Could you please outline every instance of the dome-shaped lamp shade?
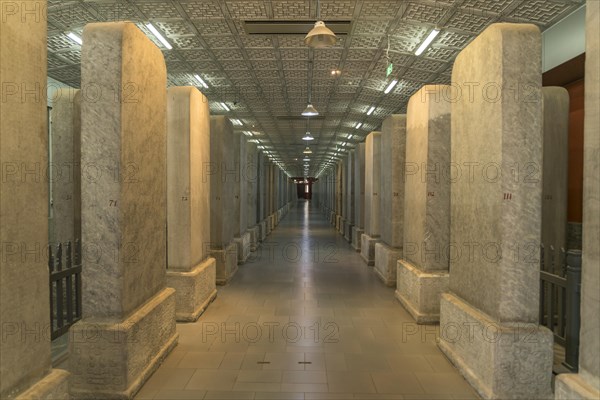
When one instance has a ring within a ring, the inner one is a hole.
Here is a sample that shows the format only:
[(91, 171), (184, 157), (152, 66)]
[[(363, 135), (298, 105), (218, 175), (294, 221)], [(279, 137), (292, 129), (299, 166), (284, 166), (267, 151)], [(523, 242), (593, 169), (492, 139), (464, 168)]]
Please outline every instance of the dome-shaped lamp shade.
[(308, 145), (303, 152), (303, 154), (312, 154), (312, 151)]
[(310, 141), (314, 140), (313, 136), (309, 133), (311, 132), (306, 132), (306, 135), (301, 139), (306, 141)]
[(315, 109), (313, 105), (309, 103), (301, 115), (306, 116), (316, 116), (319, 114), (317, 110)]
[(311, 47), (316, 48), (324, 48), (333, 46), (336, 43), (337, 39), (336, 35), (328, 28), (324, 25), (326, 24), (322, 21), (317, 21), (314, 27), (307, 35), (304, 40), (305, 44)]

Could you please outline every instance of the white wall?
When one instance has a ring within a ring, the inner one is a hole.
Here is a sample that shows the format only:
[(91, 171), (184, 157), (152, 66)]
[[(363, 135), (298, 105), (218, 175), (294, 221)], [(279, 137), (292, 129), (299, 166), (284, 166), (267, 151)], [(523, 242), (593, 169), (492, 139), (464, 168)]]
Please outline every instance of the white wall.
[(585, 52), (585, 42), (586, 6), (584, 5), (558, 23), (543, 32), (542, 36), (543, 44), (543, 58), (542, 65), (543, 73)]

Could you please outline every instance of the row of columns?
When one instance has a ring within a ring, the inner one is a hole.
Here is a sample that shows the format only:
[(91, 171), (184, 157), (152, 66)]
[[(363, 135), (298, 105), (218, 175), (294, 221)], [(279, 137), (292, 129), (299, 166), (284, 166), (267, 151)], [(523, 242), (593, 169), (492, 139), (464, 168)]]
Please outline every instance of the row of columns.
[[(93, 23), (84, 27), (81, 63), (82, 90), (66, 89), (57, 92), (51, 115), (53, 144), (50, 150), (45, 98), (16, 93), (3, 100), (1, 126), (3, 174), (2, 185), (2, 278), (0, 282), (2, 331), (0, 398), (132, 398), (177, 343), (176, 321), (196, 321), (217, 294), (217, 284), (226, 284), (289, 210), (295, 197), (293, 184), (284, 172), (243, 135), (234, 131), (231, 123), (225, 116), (210, 116), (207, 98), (194, 87), (167, 87), (167, 69), (161, 51), (131, 22)], [(70, 353), (66, 370), (52, 368), (50, 356), (50, 297), (47, 247), (50, 239), (61, 242), (80, 239), (82, 244), (82, 319), (69, 329)], [(46, 22), (14, 17), (2, 22), (2, 80), (46, 86)], [(98, 89), (92, 100), (85, 89), (92, 86)], [(51, 210), (55, 229), (47, 226)], [(72, 168), (68, 178), (63, 173), (65, 165)], [(50, 153), (54, 166), (47, 167)]]
[[(492, 24), (459, 54), (453, 68), (452, 85), (426, 85), (409, 99), (406, 115), (392, 115), (385, 119), (380, 130), (373, 132), (341, 161), (324, 172), (313, 187), (318, 205), (386, 286), (396, 286), (395, 297), (419, 324), (440, 323), (439, 347), (483, 398), (552, 398), (553, 333), (539, 324), (540, 244), (565, 248), (569, 95), (564, 88), (542, 88), (541, 61), (541, 36), (538, 27), (526, 24)], [(586, 83), (584, 232), (580, 351), (580, 374), (558, 376), (555, 398), (597, 398), (600, 387), (599, 354), (600, 320), (598, 291), (600, 270), (597, 244), (599, 232), (598, 174), (598, 40), (588, 41)], [(589, 35), (598, 35), (598, 3), (588, 4)], [(340, 227), (340, 220), (354, 226), (349, 230)], [(353, 176), (353, 186), (346, 177)]]

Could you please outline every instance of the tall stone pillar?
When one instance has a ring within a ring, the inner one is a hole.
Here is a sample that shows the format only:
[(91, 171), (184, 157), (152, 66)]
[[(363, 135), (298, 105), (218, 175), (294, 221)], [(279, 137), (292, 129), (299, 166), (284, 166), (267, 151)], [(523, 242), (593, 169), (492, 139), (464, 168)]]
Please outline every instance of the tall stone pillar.
[(555, 391), (556, 399), (600, 399), (600, 298), (597, 291), (600, 286), (600, 252), (598, 244), (600, 240), (600, 92), (600, 44), (598, 40), (600, 33), (600, 2), (588, 1), (586, 13), (586, 61), (585, 84), (585, 121), (584, 166), (583, 221), (581, 310), (581, 318), (578, 374), (562, 374), (557, 377)]
[(55, 94), (55, 98), (51, 112), (51, 133), (52, 139), (50, 167), (51, 192), (50, 201), (51, 213), (49, 234), (51, 243), (62, 243), (69, 242), (74, 243), (75, 239), (81, 239), (81, 170), (80, 166), (81, 148), (81, 114), (80, 110), (81, 94), (79, 90), (70, 88), (58, 89)]
[(257, 199), (258, 197), (257, 206), (257, 215), (258, 223), (260, 227), (260, 240), (261, 242), (265, 240), (267, 234), (266, 221), (266, 186), (267, 188), (266, 181), (267, 177), (265, 157), (264, 153), (260, 152), (258, 155), (258, 186)]
[(211, 193), (210, 203), (211, 213), (210, 225), (211, 235), (211, 254), (216, 260), (216, 284), (225, 285), (237, 271), (237, 245), (233, 242), (235, 225), (239, 226), (239, 221), (235, 221), (234, 198), (235, 188), (238, 184), (239, 170), (235, 164), (234, 151), (234, 138), (233, 127), (229, 119), (223, 116), (212, 116), (210, 134), (210, 156), (212, 169), (210, 173)]
[(167, 244), (168, 255), (167, 285), (175, 289), (176, 317), (178, 321), (196, 321), (216, 295), (216, 259), (209, 257), (210, 229), (210, 178), (208, 169), (210, 165), (210, 116), (207, 98), (194, 87), (170, 87), (167, 92)]
[(343, 217), (343, 192), (344, 170), (344, 165), (343, 161), (338, 161), (336, 165), (336, 191), (335, 195), (336, 197), (336, 212), (335, 227), (338, 232), (340, 231), (340, 227), (342, 223)]
[(380, 161), (381, 153), (381, 132), (371, 132), (367, 137), (365, 143), (365, 212), (364, 221), (365, 223), (364, 232), (361, 237), (361, 256), (368, 266), (373, 266), (375, 261), (375, 244), (380, 241), (380, 217), (381, 165)]
[[(544, 133), (542, 178), (543, 182), (542, 217), (542, 243), (544, 247), (544, 260), (549, 260), (544, 269), (553, 273), (562, 274), (562, 266), (559, 260), (560, 249), (567, 247), (567, 205), (568, 183), (568, 156), (569, 148), (568, 144), (569, 134), (569, 95), (567, 89), (560, 87), (543, 87), (543, 93), (544, 115), (543, 128)], [(551, 261), (554, 257), (555, 261), (555, 270), (550, 269)]]
[(247, 184), (247, 229), (250, 234), (250, 251), (256, 251), (257, 250), (260, 238), (260, 229), (258, 215), (258, 186), (259, 182), (258, 173), (258, 154), (256, 144), (248, 141), (246, 144), (246, 164), (242, 172), (242, 179), (245, 179)]
[(47, 42), (46, 1), (31, 1), (26, 3), (2, 2), (2, 20), (0, 24), (0, 80), (2, 84), (2, 102), (0, 106), (0, 155), (2, 162), (2, 178), (0, 182), (0, 240), (1, 244), (0, 277), (0, 324), (3, 338), (0, 342), (0, 398), (44, 399), (68, 397), (68, 372), (52, 368), (51, 359), (48, 255), (45, 250), (48, 243), (48, 184), (46, 173), (48, 166), (48, 143), (47, 102), (44, 90), (47, 82)]
[(237, 175), (234, 196), (234, 212), (235, 216), (234, 227), (234, 241), (237, 247), (238, 260), (238, 264), (244, 264), (250, 255), (250, 244), (251, 239), (250, 234), (247, 230), (247, 209), (248, 187), (248, 182), (245, 176), (247, 158), (246, 149), (246, 140), (244, 134), (237, 131), (234, 135), (234, 160), (236, 160)]
[(347, 172), (345, 177), (346, 189), (345, 195), (346, 209), (346, 220), (344, 228), (344, 236), (347, 241), (351, 243), (352, 239), (352, 232), (355, 222), (355, 192), (354, 194), (355, 188), (354, 170), (355, 164), (355, 150), (350, 150), (346, 160), (346, 168)]
[[(539, 304), (539, 256), (542, 192), (541, 172), (543, 139), (542, 128), (543, 117), (541, 79), (541, 34), (535, 25), (499, 23), (491, 25), (459, 54), (454, 65), (452, 79), (453, 92), (451, 153), (452, 167), (449, 173), (451, 181), (450, 277), (449, 292), (443, 294), (441, 301), (439, 346), (483, 398), (545, 398), (551, 396), (553, 349), (553, 333), (538, 324)], [(515, 97), (516, 89), (527, 91)], [(459, 87), (463, 90), (462, 97), (455, 92)]]
[(81, 62), (81, 87), (97, 87), (97, 97), (82, 96), (81, 113), (82, 214), (83, 282), (83, 318), (71, 328), (69, 368), (72, 373), (70, 384), (71, 395), (78, 398), (132, 398), (176, 344), (178, 337), (175, 324), (175, 290), (166, 286), (166, 227), (167, 223), (166, 186), (167, 165), (166, 160), (166, 68), (162, 53), (132, 22), (90, 23), (84, 29)]
[(440, 295), (447, 290), (449, 277), (448, 273), (449, 263), (447, 252), (450, 245), (450, 181), (447, 174), (450, 169), (451, 133), (451, 104), (448, 100), (451, 86), (439, 85), (427, 85), (412, 96), (408, 104), (405, 173), (404, 182), (404, 223), (402, 228), (404, 233), (403, 258), (396, 263), (398, 268), (396, 297), (418, 323), (435, 323), (439, 321)]
[(375, 266), (374, 270), (376, 274), (386, 286), (396, 286), (396, 276), (397, 262), (402, 255), (404, 220), (404, 178), (403, 174), (406, 154), (406, 115), (392, 115), (383, 120), (381, 136), (381, 156), (379, 161), (381, 170), (381, 187), (379, 223), (381, 232), (381, 241), (375, 244)]
[(365, 198), (365, 143), (359, 143), (356, 147), (354, 161), (354, 179), (355, 185), (354, 194), (355, 198), (354, 213), (355, 214), (354, 221), (355, 225), (352, 230), (352, 246), (357, 252), (361, 252), (361, 247), (362, 235), (364, 231)]

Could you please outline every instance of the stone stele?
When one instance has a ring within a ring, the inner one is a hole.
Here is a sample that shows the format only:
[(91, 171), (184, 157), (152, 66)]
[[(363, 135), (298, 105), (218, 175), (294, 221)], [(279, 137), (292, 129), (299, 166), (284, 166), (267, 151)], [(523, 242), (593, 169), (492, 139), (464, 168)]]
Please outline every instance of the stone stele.
[(237, 180), (239, 170), (235, 168), (234, 149), (233, 145), (234, 139), (233, 127), (229, 119), (223, 116), (212, 116), (210, 132), (210, 155), (211, 159), (210, 168), (211, 197), (210, 201), (211, 237), (210, 244), (211, 254), (216, 260), (216, 274), (217, 284), (222, 285), (227, 283), (237, 271), (237, 245), (233, 242), (235, 225), (239, 226), (239, 221), (235, 221), (234, 202), (235, 185), (240, 184)]
[(210, 242), (210, 180), (206, 173), (205, 167), (210, 163), (210, 118), (207, 98), (194, 87), (170, 87), (167, 92), (167, 175), (168, 259), (167, 284), (176, 290), (176, 316), (178, 321), (195, 321), (216, 296), (216, 260), (208, 255), (206, 243)]
[(404, 179), (403, 175), (406, 153), (406, 115), (391, 115), (384, 120), (382, 126), (380, 168), (381, 175), (380, 220), (381, 241), (375, 245), (375, 259), (374, 272), (386, 286), (396, 286), (396, 278), (397, 262), (402, 255), (404, 215)]
[(453, 69), (451, 160), (451, 224), (450, 235), (453, 245), (450, 261), (449, 292), (442, 295), (440, 314), (440, 339), (438, 345), (483, 398), (545, 398), (551, 396), (553, 349), (553, 333), (538, 324), (539, 300), (539, 248), (541, 236), (541, 174), (543, 137), (542, 130), (541, 33), (535, 25), (500, 23), (491, 25), (459, 54)]
[(380, 188), (381, 166), (380, 162), (381, 148), (381, 132), (371, 132), (367, 137), (365, 143), (365, 191), (364, 224), (365, 222), (364, 232), (361, 237), (361, 256), (367, 265), (373, 266), (375, 261), (375, 244), (380, 241), (380, 221), (379, 217), (380, 213)]
[(427, 85), (412, 96), (408, 105), (408, 115), (406, 149), (404, 208), (404, 256), (397, 264), (398, 271), (396, 297), (419, 323), (435, 323), (439, 321), (440, 295), (447, 289), (449, 277), (448, 272), (449, 260), (445, 253), (450, 244), (450, 180), (444, 174), (450, 167), (451, 135), (451, 104), (449, 100), (450, 86), (438, 85)]
[[(47, 24), (45, 18), (37, 19), (31, 15), (25, 18), (23, 12), (15, 12), (12, 16), (4, 6), (25, 7), (24, 3), (3, 2), (0, 29), (0, 71), (3, 98), (0, 107), (0, 156), (2, 161), (3, 175), (0, 184), (0, 237), (2, 244), (2, 256), (0, 262), (0, 319), (3, 335), (0, 345), (0, 398), (42, 399), (67, 398), (69, 374), (63, 369), (52, 369), (50, 336), (47, 329), (50, 323), (49, 305), (48, 258), (45, 248), (48, 243), (48, 186), (45, 171), (48, 164), (48, 135), (46, 94), (42, 89), (47, 86)], [(32, 1), (25, 3), (30, 10), (47, 10), (46, 1)], [(27, 91), (21, 88), (27, 86)]]
[(97, 87), (97, 97), (82, 96), (81, 106), (82, 222), (83, 268), (83, 318), (71, 328), (69, 367), (71, 372), (70, 391), (74, 398), (131, 398), (140, 388), (176, 344), (178, 337), (175, 324), (175, 290), (166, 286), (166, 226), (167, 222), (166, 191), (166, 68), (162, 53), (133, 23), (125, 22), (87, 24), (84, 30), (81, 63), (82, 88)]

